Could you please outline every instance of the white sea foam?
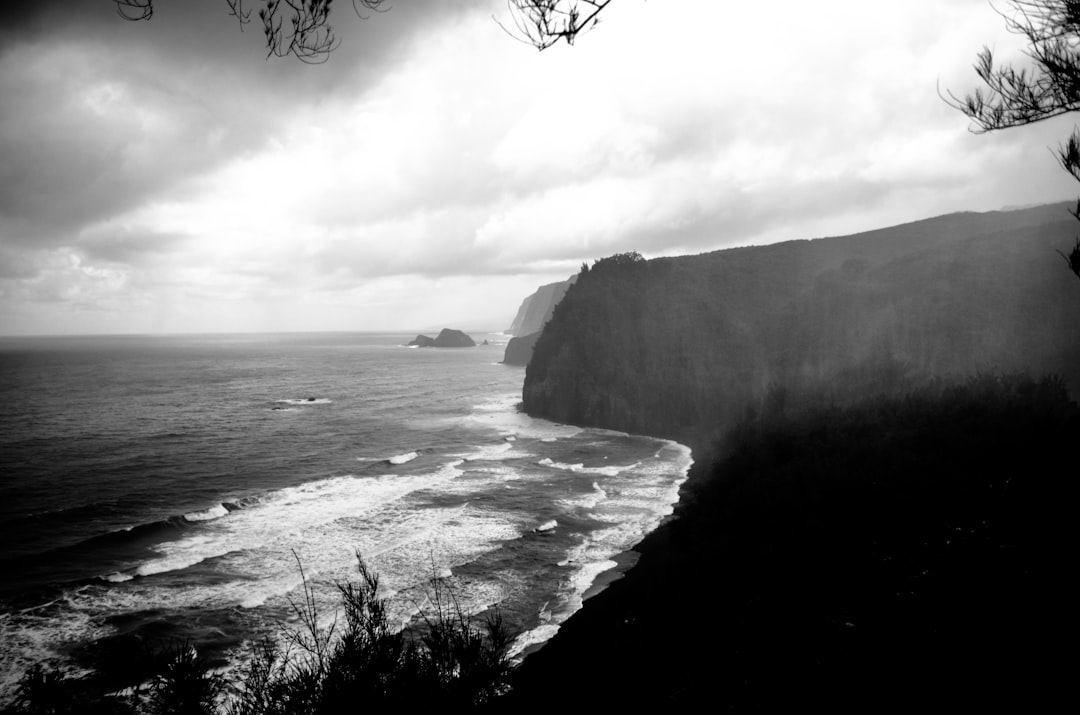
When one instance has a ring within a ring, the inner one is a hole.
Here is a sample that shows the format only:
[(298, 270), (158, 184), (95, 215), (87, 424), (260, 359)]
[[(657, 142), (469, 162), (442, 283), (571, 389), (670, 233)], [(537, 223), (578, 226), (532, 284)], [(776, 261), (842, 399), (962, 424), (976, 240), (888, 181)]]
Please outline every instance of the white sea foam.
[(459, 460), (445, 465), (434, 473), (357, 478), (352, 476), (334, 477), (280, 490), (270, 494), (255, 506), (234, 512), (231, 518), (207, 522), (206, 530), (155, 546), (159, 555), (126, 572), (130, 576), (148, 576), (187, 568), (211, 558), (221, 557), (234, 552), (279, 545), (287, 552), (287, 544), (294, 541), (299, 534), (319, 529), (337, 520), (367, 513), (422, 488), (430, 488), (460, 475)]
[(419, 453), (415, 451), (401, 454), (388, 458), (386, 461), (391, 464), (396, 465), (400, 465), (405, 464), (419, 457)]
[(542, 523), (533, 530), (536, 532), (546, 532), (555, 530), (557, 528), (558, 524), (557, 520), (552, 519)]
[(581, 510), (590, 511), (595, 510), (600, 503), (608, 498), (607, 492), (594, 481), (592, 485), (592, 491), (571, 498), (561, 499), (556, 503), (567, 510)]
[(183, 517), (187, 522), (194, 522), (207, 521), (219, 518), (229, 514), (229, 510), (222, 504), (218, 504), (200, 511), (196, 511), (184, 514)]
[(628, 465), (613, 465), (601, 467), (585, 467), (583, 463), (576, 463), (572, 464), (557, 462), (545, 457), (537, 462), (538, 465), (545, 466), (552, 468), (579, 473), (615, 476), (620, 474), (625, 471), (633, 469), (639, 466), (640, 462)]
[[(11, 694), (22, 673), (33, 664), (45, 662), (52, 657), (56, 649), (91, 638), (98, 638), (108, 634), (111, 630), (92, 612), (73, 606), (71, 598), (85, 589), (79, 589), (59, 599), (37, 607), (3, 614), (0, 619), (0, 694)], [(87, 672), (76, 668), (71, 671), (71, 675), (78, 676)]]
[[(102, 637), (110, 631), (102, 625), (104, 615), (153, 609), (216, 609), (237, 606), (248, 609), (272, 604), (278, 613), (289, 613), (286, 599), (299, 597), (303, 582), (290, 548), (293, 543), (315, 596), (324, 606), (324, 627), (335, 617), (336, 583), (356, 579), (355, 547), (361, 552), (369, 566), (382, 576), (382, 596), (397, 594), (392, 604), (391, 618), (403, 622), (418, 605), (432, 576), (451, 581), (455, 596), (465, 613), (475, 613), (507, 597), (505, 583), (455, 577), (454, 569), (523, 534), (504, 514), (464, 504), (454, 507), (418, 508), (398, 498), (353, 516), (303, 527), (274, 518), (264, 525), (268, 543), (256, 545), (242, 530), (229, 529), (231, 537), (245, 539), (247, 548), (235, 550), (220, 557), (217, 566), (221, 573), (251, 574), (252, 578), (213, 583), (158, 582), (155, 578), (127, 580), (107, 590), (83, 588), (69, 593), (57, 602), (0, 618), (0, 655), (15, 677), (31, 663), (42, 660), (64, 644)], [(290, 489), (267, 499), (265, 517), (280, 517), (279, 503), (285, 501), (307, 508), (316, 496), (342, 495), (343, 480), (325, 480), (331, 482)], [(274, 538), (271, 532), (289, 530), (293, 535), (290, 545)], [(453, 467), (449, 465), (427, 478), (450, 478)], [(14, 684), (0, 679), (0, 689), (7, 693)], [(205, 539), (198, 542), (209, 549), (215, 540)], [(213, 523), (222, 526), (231, 520)], [(248, 510), (257, 514), (262, 508)]]
[(113, 572), (99, 577), (102, 580), (112, 583), (121, 583), (133, 579), (134, 575), (118, 572)]
[[(333, 583), (356, 578), (354, 549), (359, 550), (368, 564), (383, 576), (383, 583), (394, 591), (427, 581), (435, 564), (438, 573), (467, 562), (509, 540), (517, 538), (526, 530), (507, 515), (468, 505), (420, 508), (411, 495), (434, 489), (442, 495), (460, 474), (457, 460), (432, 473), (420, 475), (389, 475), (372, 479), (336, 478), (273, 493), (256, 507), (235, 512), (233, 518), (209, 523), (218, 528), (215, 533), (188, 536), (159, 546), (160, 555), (129, 572), (104, 577), (124, 587), (110, 592), (108, 606), (113, 612), (149, 608), (219, 608), (239, 605), (247, 609), (278, 602), (302, 587), (292, 548), (303, 564), (305, 574), (330, 603), (337, 598)], [(251, 576), (233, 581), (190, 585), (180, 591), (170, 587), (170, 583), (131, 576), (163, 575), (210, 558), (216, 559), (214, 568), (224, 573)]]
[(578, 566), (569, 577), (563, 593), (557, 605), (551, 608), (551, 602), (546, 602), (538, 614), (539, 625), (519, 635), (513, 642), (509, 650), (509, 656), (516, 660), (527, 648), (544, 643), (553, 637), (568, 618), (579, 610), (583, 604), (583, 595), (593, 584), (597, 576), (617, 566), (616, 562), (609, 560), (599, 560)]
[[(665, 441), (652, 459), (615, 470), (600, 467), (591, 493), (577, 498), (559, 501), (566, 508), (585, 508), (597, 520), (608, 523), (608, 527), (591, 532), (557, 564), (568, 571), (555, 600), (544, 604), (538, 617), (538, 625), (519, 636), (512, 645), (511, 656), (518, 657), (529, 647), (545, 642), (555, 635), (561, 624), (582, 606), (584, 596), (599, 575), (616, 566), (615, 556), (633, 547), (671, 512), (692, 461), (689, 448), (677, 443)], [(549, 460), (541, 460), (540, 465), (576, 472), (584, 471), (582, 465), (559, 464)]]
[(466, 462), (483, 460), (484, 461), (497, 461), (515, 458), (525, 458), (529, 456), (529, 453), (518, 451), (514, 449), (514, 444), (506, 441), (487, 445), (477, 446), (474, 450), (456, 455), (463, 458)]
[(472, 413), (465, 418), (467, 422), (477, 425), (490, 427), (502, 434), (515, 434), (519, 439), (524, 438), (546, 440), (553, 440), (572, 437), (581, 433), (583, 429), (575, 426), (559, 424), (531, 417), (517, 408), (522, 399), (519, 392), (503, 394), (490, 400), (474, 405)]

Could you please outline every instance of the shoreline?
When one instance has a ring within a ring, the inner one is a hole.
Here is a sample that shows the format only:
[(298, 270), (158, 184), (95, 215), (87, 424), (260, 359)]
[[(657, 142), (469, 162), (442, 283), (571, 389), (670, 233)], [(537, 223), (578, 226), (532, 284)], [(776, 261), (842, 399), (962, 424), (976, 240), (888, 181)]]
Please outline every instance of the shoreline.
[[(543, 665), (548, 668), (547, 659), (558, 660), (562, 652), (552, 655), (551, 651), (562, 651), (562, 643), (580, 637), (578, 631), (585, 633), (591, 628), (605, 623), (629, 598), (621, 589), (642, 576), (639, 568), (643, 559), (662, 558), (669, 546), (669, 530), (694, 500), (693, 493), (705, 467), (705, 458), (696, 455), (712, 453), (695, 446), (685, 436), (682, 441), (673, 438), (648, 435), (636, 435), (680, 444), (690, 451), (691, 462), (686, 471), (686, 476), (679, 487), (678, 499), (672, 503), (672, 513), (663, 517), (654, 529), (644, 535), (640, 541), (628, 549), (612, 557), (616, 565), (596, 576), (592, 584), (582, 595), (582, 606), (563, 622), (556, 633), (543, 642), (531, 645), (518, 654), (519, 663), (518, 670), (527, 667), (534, 668), (537, 660), (544, 661)], [(651, 567), (647, 563), (644, 568), (649, 571)]]
[[(691, 480), (698, 465), (695, 455), (695, 449), (689, 442), (667, 437), (660, 437), (644, 434), (635, 434), (631, 436), (658, 440), (670, 445), (676, 445), (686, 450), (689, 462), (684, 472), (685, 475), (679, 483), (677, 497), (670, 505), (672, 511), (661, 517), (656, 526), (641, 537), (638, 542), (626, 549), (610, 557), (614, 565), (596, 574), (592, 582), (581, 594), (581, 606), (558, 625), (557, 631), (545, 640), (528, 645), (514, 655), (513, 659), (519, 669), (530, 658), (541, 652), (560, 635), (570, 622), (582, 616), (590, 604), (628, 577), (642, 557), (642, 547), (651, 537), (677, 519), (687, 497), (686, 487)], [(606, 429), (595, 427), (580, 427), (584, 429)], [(606, 430), (623, 434), (629, 434), (616, 430)]]

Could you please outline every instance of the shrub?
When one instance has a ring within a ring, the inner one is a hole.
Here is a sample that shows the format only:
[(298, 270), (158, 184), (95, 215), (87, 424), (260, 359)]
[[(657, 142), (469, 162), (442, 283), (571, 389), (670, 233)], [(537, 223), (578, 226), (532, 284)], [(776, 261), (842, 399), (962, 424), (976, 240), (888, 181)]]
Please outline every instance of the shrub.
[(345, 621), (335, 615), (326, 626), (312, 586), (297, 558), (302, 580), (302, 597), (290, 602), (300, 626), (283, 628), (279, 639), (267, 638), (254, 645), (240, 676), (231, 684), (212, 670), (190, 641), (176, 642), (148, 659), (151, 674), (144, 702), (139, 703), (141, 686), (126, 694), (94, 692), (94, 676), (84, 680), (37, 663), (21, 678), (13, 705), (4, 711), (8, 715), (50, 715), (147, 712), (153, 715), (205, 715), (223, 710), (228, 715), (321, 715), (365, 708), (471, 706), (484, 704), (506, 689), (510, 668), (507, 652), (512, 638), (497, 614), (479, 623), (465, 613), (445, 581), (432, 577), (428, 598), (433, 611), (422, 611), (420, 620), (401, 630), (390, 623), (388, 601), (378, 596), (379, 580), (357, 553), (359, 581), (337, 585)]
[(439, 579), (433, 576), (428, 599), (435, 611), (423, 614), (419, 622), (400, 630), (390, 624), (388, 602), (378, 596), (379, 577), (368, 568), (358, 552), (359, 581), (338, 585), (345, 620), (341, 630), (336, 616), (328, 626), (320, 626), (319, 607), (307, 578), (303, 578), (303, 598), (291, 604), (301, 624), (298, 629), (284, 629), (281, 646), (269, 639), (257, 645), (227, 708), (228, 715), (289, 715), (334, 713), (364, 707), (396, 707), (469, 706), (483, 704), (505, 689), (510, 669), (507, 653), (511, 638), (497, 614), (479, 625), (461, 609), (451, 590)]

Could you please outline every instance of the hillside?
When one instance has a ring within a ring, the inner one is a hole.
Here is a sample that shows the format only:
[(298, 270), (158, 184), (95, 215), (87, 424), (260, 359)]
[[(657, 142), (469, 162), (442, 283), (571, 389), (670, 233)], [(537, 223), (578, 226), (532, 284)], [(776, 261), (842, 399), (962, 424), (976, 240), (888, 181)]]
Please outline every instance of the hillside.
[(999, 370), (1062, 374), (1074, 388), (1080, 384), (1080, 285), (1054, 250), (1073, 244), (1077, 224), (1061, 204), (1014, 211), (954, 214), (857, 235), (732, 249), (694, 256), (635, 261), (620, 257), (599, 261), (571, 287), (538, 340), (522, 393), (527, 412), (557, 421), (690, 439), (701, 431), (727, 424), (761, 402), (771, 387), (792, 390), (824, 385), (835, 391), (894, 391), (925, 377)]
[(706, 702), (717, 712), (1045, 712), (1070, 695), (1070, 661), (1059, 648), (1076, 634), (1067, 570), (1072, 551), (1070, 505), (1075, 502), (1076, 484), (1063, 469), (1080, 437), (1080, 414), (1058, 381), (1004, 375), (917, 389), (903, 396), (862, 399), (845, 408), (823, 407), (810, 401), (743, 421), (712, 453), (695, 447), (696, 461), (674, 519), (651, 534), (636, 549), (641, 557), (626, 576), (586, 603), (544, 648), (524, 660), (504, 712), (534, 711), (559, 706), (571, 692), (577, 709), (689, 711)]

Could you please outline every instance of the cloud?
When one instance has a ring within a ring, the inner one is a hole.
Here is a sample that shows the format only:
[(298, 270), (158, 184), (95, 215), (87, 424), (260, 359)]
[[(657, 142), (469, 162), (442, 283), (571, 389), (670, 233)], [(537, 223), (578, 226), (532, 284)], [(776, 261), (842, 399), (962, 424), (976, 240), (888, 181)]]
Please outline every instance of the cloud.
[(336, 22), (343, 43), (323, 67), (263, 58), (259, 34), (230, 22), (222, 0), (164, 2), (150, 23), (124, 23), (104, 0), (87, 3), (28, 3), (0, 32), (0, 233), (1, 332), (45, 325), (100, 330), (430, 326), (461, 312), (492, 317), (499, 303), (508, 315), (537, 284), (564, 278), (584, 261), (626, 250), (662, 255), (858, 231), (950, 211), (1057, 200), (1076, 190), (1045, 149), (1069, 133), (1062, 121), (989, 136), (971, 136), (964, 118), (940, 99), (937, 88), (971, 87), (973, 54), (988, 41), (1007, 54), (1017, 48), (992, 10), (965, 0), (911, 2), (888, 13), (866, 2), (750, 4), (634, 1), (611, 4), (603, 24), (572, 48), (560, 46), (539, 54), (506, 38), (491, 18), (507, 12), (501, 2), (404, 1), (365, 22), (344, 13)]
[(24, 222), (21, 230), (3, 230), (8, 240), (63, 242), (68, 231), (169, 193), (182, 192), (184, 182), (267, 146), (273, 136), (289, 127), (296, 114), (318, 104), (332, 105), (339, 95), (361, 93), (395, 61), (411, 36), (446, 13), (433, 2), (411, 3), (411, 13), (387, 13), (368, 23), (346, 16), (356, 32), (325, 67), (307, 67), (295, 62), (263, 62), (253, 30), (242, 34), (226, 15), (221, 0), (190, 1), (179, 14), (175, 3), (160, 2), (152, 22), (129, 23), (117, 18), (111, 3), (97, 0), (93, 3), (18, 3), (25, 10), (10, 24), (0, 61), (0, 91), (7, 99), (0, 117), (0, 152), (6, 158), (0, 170), (0, 222)]

